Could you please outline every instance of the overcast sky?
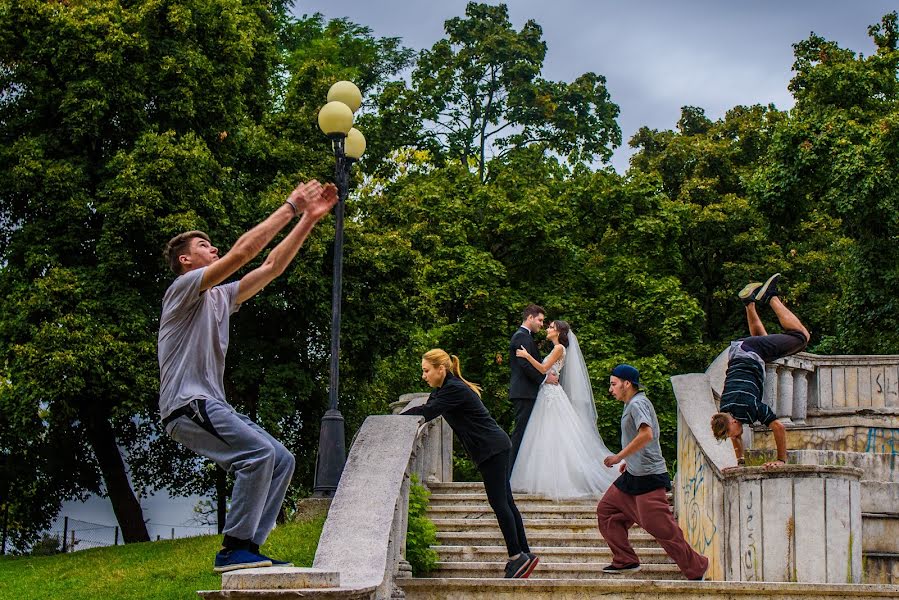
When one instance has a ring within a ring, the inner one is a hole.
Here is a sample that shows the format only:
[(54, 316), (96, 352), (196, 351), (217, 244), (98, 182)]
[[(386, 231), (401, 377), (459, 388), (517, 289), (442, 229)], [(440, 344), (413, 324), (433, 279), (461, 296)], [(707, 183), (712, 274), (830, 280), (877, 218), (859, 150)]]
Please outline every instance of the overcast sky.
[[(605, 76), (612, 100), (620, 106), (619, 122), (625, 143), (616, 151), (612, 164), (620, 173), (626, 169), (630, 150), (626, 143), (641, 125), (657, 129), (674, 128), (683, 105), (701, 106), (712, 120), (722, 117), (727, 110), (739, 104), (773, 103), (782, 110), (793, 106), (788, 89), (793, 59), (792, 44), (807, 38), (812, 31), (846, 48), (869, 55), (875, 48), (866, 29), (898, 5), (878, 0), (745, 0), (741, 2), (728, 0), (630, 0), (508, 0), (510, 17), (517, 30), (530, 18), (541, 25), (548, 48), (543, 77), (552, 80), (569, 82), (588, 70)], [(443, 24), (446, 19), (464, 15), (465, 0), (297, 0), (294, 11), (298, 15), (320, 12), (327, 18), (347, 17), (353, 22), (370, 27), (375, 36), (401, 37), (407, 47), (425, 49), (444, 36)]]

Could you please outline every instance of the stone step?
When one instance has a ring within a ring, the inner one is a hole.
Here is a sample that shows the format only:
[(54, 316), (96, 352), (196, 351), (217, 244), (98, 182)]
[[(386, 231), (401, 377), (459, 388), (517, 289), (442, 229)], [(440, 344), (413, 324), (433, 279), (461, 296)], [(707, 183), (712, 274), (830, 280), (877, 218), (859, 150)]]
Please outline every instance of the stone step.
[[(584, 533), (591, 532), (599, 536), (596, 519), (574, 519), (540, 518), (536, 519), (524, 518), (523, 522), (526, 533), (542, 531), (546, 532), (569, 533)], [(459, 516), (452, 518), (430, 518), (440, 532), (462, 532), (491, 531), (500, 532), (494, 515), (491, 513), (480, 518), (466, 518)], [(631, 533), (646, 533), (643, 529), (635, 526), (631, 528)]]
[(680, 600), (817, 600), (822, 599), (882, 600), (899, 598), (899, 586), (876, 586), (872, 585), (733, 582), (703, 582), (660, 580), (640, 580), (622, 575), (598, 579), (494, 579), (462, 578), (458, 579), (412, 578), (396, 580), (409, 600), (519, 600), (523, 598), (530, 600), (583, 600), (587, 598), (599, 598), (637, 600), (657, 600), (665, 598)]
[[(529, 544), (538, 547), (557, 547), (576, 548), (583, 547), (588, 548), (605, 546), (605, 543), (595, 528), (588, 532), (568, 533), (540, 530), (526, 530)], [(503, 540), (500, 530), (496, 529), (487, 531), (438, 531), (437, 536), (438, 541), (446, 545), (468, 545), (472, 546), (487, 545), (503, 545)], [(657, 541), (645, 532), (638, 533), (632, 530), (629, 537), (631, 543), (635, 548), (650, 547), (658, 547)]]
[[(862, 540), (863, 552), (894, 553), (899, 553), (899, 515), (892, 513), (884, 513), (862, 512)], [(899, 501), (893, 500), (893, 506)]]
[(790, 450), (788, 454), (790, 461), (801, 464), (851, 466), (860, 468), (864, 471), (863, 480), (891, 482), (899, 482), (899, 455), (892, 453), (856, 452), (833, 450)]
[[(553, 547), (539, 546), (531, 543), (531, 552), (539, 556), (542, 564), (562, 563), (571, 564), (594, 563), (604, 566), (612, 561), (612, 552), (607, 546), (589, 547)], [(508, 555), (505, 545), (475, 546), (459, 545), (455, 546), (443, 545), (431, 546), (437, 553), (440, 561), (449, 562), (506, 562)], [(642, 564), (674, 564), (661, 547), (654, 548), (642, 547), (636, 550)]]
[[(582, 520), (589, 519), (595, 522), (596, 516), (595, 507), (572, 505), (552, 505), (541, 504), (528, 506), (519, 506), (519, 511), (523, 519), (553, 519), (557, 520), (566, 519)], [(480, 519), (495, 519), (495, 515), (488, 505), (482, 506), (429, 506), (427, 514), (430, 519), (462, 518), (475, 520)]]
[[(434, 494), (464, 494), (477, 493), (484, 494), (484, 487), (482, 482), (442, 482), (438, 483), (428, 483), (427, 486), (433, 497)], [(519, 497), (528, 496), (544, 497), (542, 496), (513, 492), (517, 503)], [(670, 491), (667, 495), (670, 502), (673, 496)]]
[[(541, 560), (529, 579), (598, 579), (619, 578), (626, 576), (622, 574), (614, 575), (603, 573), (602, 569), (608, 562), (584, 563), (555, 563)], [(498, 561), (469, 562), (465, 561), (438, 561), (437, 566), (429, 577), (450, 578), (469, 578), (500, 579), (504, 577), (505, 559)], [(675, 564), (643, 564), (640, 571), (625, 574), (632, 579), (671, 579), (684, 580), (683, 576)]]
[[(457, 506), (472, 506), (485, 507), (489, 506), (486, 495), (482, 493), (432, 493), (429, 499), (430, 507)], [(526, 494), (513, 496), (520, 511), (524, 506), (572, 506), (585, 507), (595, 511), (599, 500), (591, 498), (583, 499), (573, 499), (554, 501), (541, 495)]]
[(892, 513), (899, 519), (899, 482), (889, 481), (875, 481), (862, 479), (860, 483), (860, 491), (861, 507), (863, 512), (882, 513)]
[(863, 582), (867, 584), (899, 584), (899, 553), (889, 553), (863, 552), (863, 561), (864, 565)]

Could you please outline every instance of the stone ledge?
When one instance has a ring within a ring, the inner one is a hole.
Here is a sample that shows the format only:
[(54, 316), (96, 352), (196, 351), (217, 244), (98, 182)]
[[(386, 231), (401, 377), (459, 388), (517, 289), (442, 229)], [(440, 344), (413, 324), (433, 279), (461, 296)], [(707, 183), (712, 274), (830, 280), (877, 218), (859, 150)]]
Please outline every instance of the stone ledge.
[(373, 598), (376, 587), (369, 587), (365, 588), (342, 588), (320, 589), (274, 590), (220, 590), (198, 591), (198, 595), (203, 598), (218, 600), (282, 600), (306, 598), (315, 598), (319, 600), (369, 600)]
[(340, 573), (311, 568), (283, 567), (266, 567), (239, 570), (223, 573), (222, 578), (222, 590), (268, 590), (340, 588)]
[(616, 596), (646, 600), (673, 596), (681, 600), (721, 598), (748, 600), (793, 600), (797, 598), (846, 597), (856, 599), (899, 599), (899, 586), (878, 584), (813, 584), (758, 582), (703, 582), (624, 579), (614, 580), (589, 580), (545, 579), (541, 580), (423, 579), (414, 578), (401, 581), (401, 586), (409, 598), (457, 599), (466, 598), (518, 598), (527, 597), (533, 600), (548, 598), (560, 600), (578, 600), (603, 596)]
[(826, 478), (835, 477), (847, 479), (861, 480), (864, 473), (860, 468), (846, 466), (786, 464), (786, 465), (769, 469), (762, 466), (750, 467), (740, 467), (722, 472), (722, 476), (725, 480), (730, 479), (748, 479), (777, 478), (819, 476)]

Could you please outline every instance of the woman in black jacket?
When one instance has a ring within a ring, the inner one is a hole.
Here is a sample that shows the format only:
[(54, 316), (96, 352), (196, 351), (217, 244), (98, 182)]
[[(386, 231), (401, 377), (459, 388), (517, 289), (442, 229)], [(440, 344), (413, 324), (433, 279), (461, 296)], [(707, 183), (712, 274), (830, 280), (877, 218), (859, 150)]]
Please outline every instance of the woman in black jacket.
[(462, 379), (458, 357), (449, 355), (441, 349), (433, 349), (424, 354), (422, 361), (422, 378), (434, 389), (425, 404), (406, 410), (403, 414), (424, 416), (427, 422), (441, 415), (454, 431), (483, 476), (485, 490), (489, 503), (495, 514), (506, 544), (509, 557), (505, 570), (505, 578), (527, 578), (540, 560), (530, 552), (521, 517), (513, 498), (509, 480), (512, 444), (509, 437), (497, 424), (480, 399), (481, 387)]

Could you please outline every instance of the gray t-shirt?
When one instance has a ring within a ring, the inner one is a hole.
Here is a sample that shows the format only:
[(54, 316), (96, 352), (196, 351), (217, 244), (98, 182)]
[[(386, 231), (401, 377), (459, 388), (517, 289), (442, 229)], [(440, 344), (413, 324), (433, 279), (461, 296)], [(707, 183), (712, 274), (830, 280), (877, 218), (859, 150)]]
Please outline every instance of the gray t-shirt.
[(643, 476), (667, 473), (667, 467), (659, 446), (660, 429), (654, 407), (643, 392), (639, 392), (625, 404), (621, 421), (621, 440), (622, 448), (626, 447), (636, 436), (641, 424), (647, 424), (652, 428), (653, 438), (651, 442), (625, 459), (628, 472), (635, 476)]
[(228, 348), (230, 315), (239, 309), (237, 302), (239, 281), (217, 286), (203, 292), (199, 290), (205, 270), (205, 266), (183, 274), (176, 278), (167, 290), (163, 299), (158, 338), (158, 357), (160, 369), (160, 418), (165, 419), (171, 412), (197, 398), (213, 399), (225, 402), (223, 379), (226, 352)]

